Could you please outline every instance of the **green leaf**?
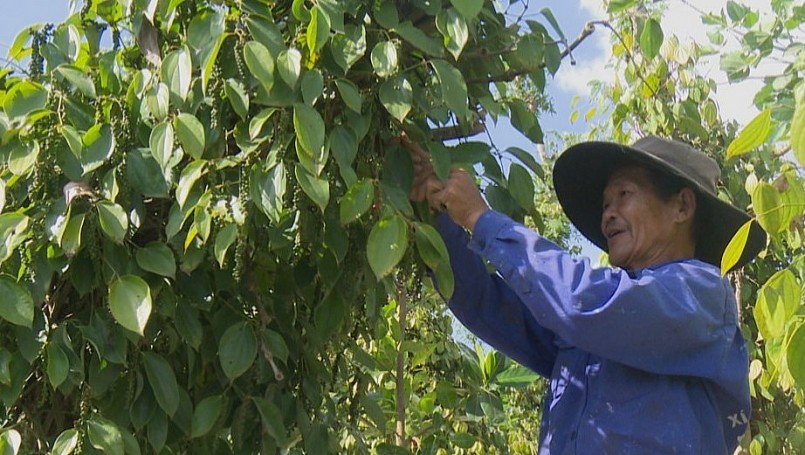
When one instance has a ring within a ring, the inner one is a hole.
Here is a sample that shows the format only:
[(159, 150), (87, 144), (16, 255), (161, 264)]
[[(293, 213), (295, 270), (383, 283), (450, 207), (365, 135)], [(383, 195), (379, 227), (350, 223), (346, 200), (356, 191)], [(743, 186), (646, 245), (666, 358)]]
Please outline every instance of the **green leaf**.
[(397, 10), (396, 2), (379, 2), (379, 5), (375, 3), (373, 14), (375, 21), (382, 27), (386, 29), (392, 29), (399, 24), (399, 14)]
[(411, 85), (405, 77), (401, 75), (391, 79), (387, 80), (380, 86), (379, 93), (379, 99), (388, 112), (396, 119), (400, 122), (403, 122), (405, 118), (411, 110), (413, 101), (413, 90)]
[(450, 262), (449, 254), (441, 236), (433, 227), (427, 224), (415, 222), (415, 242), (421, 258), (426, 265), (434, 271), (439, 290), (445, 298), (450, 298), (454, 290), (454, 278)]
[(516, 147), (509, 147), (504, 151), (511, 154), (517, 158), (521, 162), (532, 172), (538, 176), (541, 180), (545, 180), (544, 172), (542, 168), (538, 163), (532, 154), (520, 148)]
[(28, 81), (22, 81), (12, 86), (8, 91), (3, 99), (3, 106), (6, 114), (10, 119), (14, 119), (18, 117), (24, 117), (36, 110), (43, 109), (47, 106), (48, 92), (42, 85)]
[(238, 80), (230, 78), (225, 81), (225, 90), (226, 96), (235, 111), (241, 119), (245, 120), (248, 116), (250, 101), (244, 85)]
[(338, 91), (345, 104), (349, 108), (357, 113), (361, 113), (362, 107), (362, 97), (358, 88), (354, 83), (346, 79), (337, 79), (335, 83)]
[(377, 43), (373, 49), (370, 58), (376, 75), (382, 78), (385, 78), (393, 75), (397, 68), (398, 64), (398, 58), (396, 46), (390, 41), (383, 41)]
[(645, 56), (649, 59), (655, 58), (659, 53), (660, 48), (663, 42), (664, 37), (662, 29), (660, 25), (656, 20), (649, 18), (645, 23), (639, 38), (640, 46)]
[(392, 271), (402, 258), (407, 248), (408, 242), (408, 236), (407, 227), (404, 219), (398, 215), (392, 215), (392, 216), (381, 219), (373, 227), (369, 235), (367, 245), (367, 253), (369, 264), (378, 279), (382, 278)]
[(726, 247), (721, 260), (721, 272), (722, 276), (725, 275), (737, 264), (741, 257), (745, 248), (749, 235), (751, 226), (754, 220), (750, 219), (738, 229)]
[(21, 176), (27, 175), (33, 168), (36, 163), (40, 150), (39, 142), (33, 141), (26, 141), (14, 140), (11, 144), (8, 153), (8, 168), (14, 175)]
[(3, 430), (0, 434), (0, 452), (4, 455), (18, 455), (22, 441), (22, 437), (18, 431), (14, 429)]
[(546, 7), (541, 9), (540, 12), (548, 21), (552, 27), (559, 37), (560, 39), (565, 40), (566, 38), (560, 27), (558, 22), (550, 9)]
[(316, 101), (322, 94), (324, 90), (324, 82), (323, 77), (320, 71), (316, 69), (311, 70), (306, 72), (302, 78), (301, 87), (302, 95), (304, 103), (310, 106), (314, 105)]
[(149, 142), (152, 155), (157, 162), (164, 171), (168, 166), (173, 156), (174, 131), (171, 123), (163, 122), (155, 126), (151, 132)]
[(308, 25), (306, 36), (307, 45), (314, 60), (324, 46), (327, 42), (330, 36), (330, 20), (326, 13), (318, 6), (314, 6), (311, 10), (311, 19)]
[(179, 387), (172, 366), (168, 361), (158, 354), (152, 352), (142, 351), (143, 362), (147, 378), (159, 406), (169, 416), (173, 416), (176, 412), (179, 406)]
[(32, 25), (21, 30), (16, 36), (8, 50), (7, 56), (9, 60), (19, 60), (28, 54), (24, 51), (26, 45), (31, 37), (33, 31), (37, 30), (42, 24), (37, 25)]
[(54, 72), (88, 98), (96, 98), (96, 92), (93, 80), (91, 78), (85, 71), (78, 67), (73, 65), (63, 64), (54, 69)]
[(207, 162), (202, 160), (198, 160), (187, 165), (182, 171), (176, 190), (176, 199), (182, 209), (187, 201), (187, 200), (196, 181), (206, 173), (206, 166)]
[(805, 324), (801, 324), (793, 333), (788, 342), (786, 349), (786, 355), (789, 371), (791, 375), (801, 389), (805, 388)]
[(137, 263), (142, 269), (159, 275), (174, 278), (176, 270), (176, 261), (173, 252), (167, 244), (161, 242), (156, 241), (148, 243), (145, 247), (138, 250), (136, 254), (136, 259)]
[(184, 102), (189, 91), (192, 78), (192, 63), (189, 49), (185, 46), (173, 51), (166, 56), (162, 63), (161, 72), (161, 79), (167, 85), (170, 95), (176, 98), (176, 104)]
[(766, 109), (760, 113), (744, 127), (736, 138), (732, 141), (728, 147), (726, 155), (727, 159), (744, 154), (765, 143), (771, 131), (771, 109)]
[(65, 353), (56, 343), (51, 342), (46, 345), (47, 367), (47, 373), (48, 379), (52, 387), (55, 389), (65, 381), (69, 372), (69, 361)]
[(255, 14), (249, 14), (246, 20), (248, 29), (254, 38), (259, 42), (268, 48), (272, 55), (276, 56), (285, 46), (281, 32), (276, 24), (271, 20), (266, 17)]
[(234, 243), (237, 238), (238, 232), (238, 227), (234, 224), (230, 223), (220, 230), (216, 236), (214, 246), (214, 254), (219, 265), (219, 267), (223, 268), (227, 251)]
[(28, 228), (30, 218), (19, 212), (12, 212), (0, 215), (0, 243), (0, 264), (9, 258), (13, 254), (15, 250), (27, 237), (29, 233)]
[(261, 334), (264, 341), (268, 347), (274, 358), (279, 360), (284, 363), (287, 363), (289, 352), (287, 344), (281, 334), (270, 329), (264, 329)]
[(61, 129), (62, 135), (67, 143), (70, 150), (76, 158), (80, 158), (82, 153), (83, 147), (83, 142), (82, 138), (79, 133), (76, 129), (69, 125), (64, 125)]
[(121, 433), (117, 426), (112, 422), (97, 415), (94, 415), (87, 420), (87, 435), (92, 446), (105, 454), (116, 455), (124, 455), (124, 445)]
[(85, 175), (103, 165), (111, 156), (115, 149), (115, 143), (114, 134), (111, 126), (107, 124), (97, 124), (87, 131), (82, 140), (83, 148), (80, 158), (82, 168)]
[(31, 328), (34, 317), (34, 301), (29, 291), (10, 277), (6, 275), (0, 275), (0, 317), (13, 324)]
[(508, 188), (511, 194), (520, 206), (528, 213), (534, 212), (534, 202), (535, 192), (534, 183), (531, 176), (525, 168), (517, 164), (511, 164), (509, 171)]
[(340, 218), (341, 223), (345, 225), (357, 219), (370, 208), (374, 197), (374, 186), (370, 179), (363, 179), (351, 185), (339, 202)]
[(223, 42), (227, 36), (224, 14), (220, 11), (216, 10), (208, 10), (203, 13), (195, 15), (188, 27), (187, 37), (187, 41), (190, 46), (196, 53), (196, 58), (202, 71), (202, 89), (206, 90), (218, 53)]
[(439, 41), (429, 36), (422, 30), (413, 25), (410, 21), (406, 21), (399, 24), (397, 28), (394, 31), (404, 39), (418, 49), (431, 56), (440, 57), (443, 55), (443, 46)]
[(251, 176), (250, 183), (250, 196), (260, 210), (274, 223), (279, 223), (285, 212), (283, 201), (287, 188), (287, 173), (284, 165), (281, 161), (267, 172), (263, 172), (259, 167), (254, 169)]
[(513, 387), (525, 387), (530, 385), (537, 381), (539, 377), (536, 373), (520, 365), (512, 365), (496, 375), (495, 380), (498, 384)]
[(529, 109), (525, 102), (521, 100), (510, 100), (511, 120), (512, 126), (522, 133), (533, 142), (538, 144), (543, 142), (543, 134), (536, 117), (536, 114)]
[(760, 333), (765, 340), (773, 340), (785, 335), (788, 322), (797, 312), (800, 306), (800, 287), (794, 274), (788, 268), (774, 274), (763, 286), (759, 291), (757, 302), (753, 310), (753, 314)]
[(268, 120), (277, 110), (276, 108), (268, 108), (263, 110), (256, 115), (252, 118), (249, 124), (249, 139), (255, 139), (259, 136), (262, 131), (265, 124)]
[(277, 64), (279, 70), (280, 76), (283, 80), (290, 88), (294, 88), (301, 74), (301, 63), (302, 57), (300, 52), (294, 48), (289, 48), (289, 49), (282, 51), (278, 57)]
[(100, 223), (102, 230), (106, 236), (116, 243), (122, 244), (128, 230), (128, 218), (123, 208), (119, 205), (110, 201), (101, 201), (96, 206), (98, 211)]
[(283, 423), (282, 414), (281, 410), (272, 402), (260, 397), (253, 397), (252, 399), (257, 408), (262, 420), (263, 427), (266, 431), (274, 440), (278, 446), (282, 446), (286, 444), (287, 439), (287, 435), (285, 427)]
[(320, 209), (323, 213), (329, 201), (330, 196), (329, 183), (326, 178), (320, 178), (311, 174), (301, 166), (297, 166), (295, 169), (295, 174), (298, 182), (305, 193)]
[(474, 436), (469, 433), (465, 432), (458, 432), (450, 436), (450, 439), (455, 446), (464, 449), (469, 449), (475, 444), (476, 440)]
[(311, 173), (318, 177), (324, 167), (326, 158), (325, 143), (325, 127), (324, 122), (321, 116), (316, 110), (311, 107), (301, 103), (297, 103), (294, 107), (293, 123), (297, 138), (297, 142), (302, 148), (297, 147), (297, 153), (300, 159), (300, 163)]
[(344, 34), (337, 34), (333, 36), (331, 43), (331, 48), (334, 60), (345, 73), (350, 69), (352, 65), (362, 58), (367, 50), (367, 46), (365, 32), (365, 28), (360, 24), (356, 26), (346, 26)]
[[(204, 152), (206, 141), (204, 126), (195, 116), (187, 113), (182, 113), (175, 117), (173, 124), (176, 137), (181, 145), (183, 150), (195, 159), (200, 159)], [(165, 131), (165, 135), (169, 132)]]
[(146, 96), (147, 107), (155, 118), (160, 121), (165, 119), (168, 114), (170, 103), (170, 92), (166, 84), (160, 82), (159, 84), (151, 88)]
[(274, 58), (266, 47), (258, 41), (250, 41), (245, 44), (243, 52), (246, 65), (249, 70), (262, 85), (266, 91), (270, 91), (274, 83), (274, 71), (275, 65)]
[(51, 455), (70, 455), (77, 448), (78, 442), (78, 432), (75, 428), (71, 428), (64, 431), (56, 438), (51, 451)]
[(222, 413), (225, 401), (223, 395), (213, 395), (202, 400), (195, 409), (193, 413), (191, 427), (191, 438), (197, 438), (206, 435), (212, 428)]
[(760, 182), (755, 188), (752, 194), (752, 204), (758, 221), (762, 228), (771, 235), (775, 235), (786, 227), (783, 223), (784, 219), (784, 209), (782, 198), (778, 190), (772, 185), (765, 182)]
[(233, 381), (247, 371), (253, 364), (257, 354), (258, 345), (256, 336), (252, 327), (246, 321), (233, 324), (226, 330), (219, 341), (218, 350), (218, 355), (220, 363), (224, 373), (230, 381)]
[(110, 286), (108, 298), (111, 312), (116, 321), (125, 328), (142, 336), (151, 313), (152, 303), (150, 289), (147, 283), (139, 277), (132, 275), (124, 275), (114, 280)]
[(467, 111), (467, 89), (465, 81), (459, 70), (455, 67), (446, 61), (436, 59), (431, 61), (439, 81), (443, 99), (447, 107), (460, 117), (464, 117)]
[(339, 167), (341, 175), (347, 185), (352, 185), (358, 179), (352, 167), (352, 163), (357, 155), (358, 149), (358, 144), (354, 133), (352, 130), (341, 125), (337, 125), (330, 133), (329, 138), (329, 143), (331, 151)]
[(790, 131), (791, 137), (790, 143), (794, 154), (801, 167), (805, 167), (805, 84), (800, 84), (795, 91), (796, 106), (791, 123)]
[(458, 11), (462, 16), (468, 20), (474, 19), (480, 12), (483, 6), (484, 0), (450, 0), (450, 2)]
[(458, 60), (462, 51), (468, 40), (469, 36), (468, 26), (465, 19), (453, 8), (449, 8), (441, 10), (436, 19), (436, 25), (439, 32), (443, 35), (445, 48), (453, 55), (454, 59)]
[(607, 7), (607, 13), (618, 13), (630, 8), (637, 4), (637, 0), (610, 0), (610, 1)]

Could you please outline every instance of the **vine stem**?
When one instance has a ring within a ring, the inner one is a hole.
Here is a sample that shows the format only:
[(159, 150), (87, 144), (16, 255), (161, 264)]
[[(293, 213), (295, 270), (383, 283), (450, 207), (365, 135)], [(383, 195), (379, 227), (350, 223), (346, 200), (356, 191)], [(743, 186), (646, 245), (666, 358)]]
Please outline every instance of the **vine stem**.
[(407, 324), (408, 302), (408, 295), (404, 283), (397, 283), (398, 317), (400, 338), (398, 342), (396, 357), (396, 369), (395, 373), (396, 395), (396, 424), (395, 437), (397, 446), (403, 447), (407, 444), (405, 427), (406, 427), (405, 413), (406, 409), (405, 382), (405, 354), (403, 346)]

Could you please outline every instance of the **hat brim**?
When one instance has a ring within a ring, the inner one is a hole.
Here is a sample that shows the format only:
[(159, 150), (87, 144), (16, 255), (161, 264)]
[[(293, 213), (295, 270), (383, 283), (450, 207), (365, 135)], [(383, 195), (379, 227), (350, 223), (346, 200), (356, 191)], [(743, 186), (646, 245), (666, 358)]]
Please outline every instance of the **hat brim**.
[[(719, 198), (687, 177), (683, 172), (645, 152), (625, 145), (609, 142), (593, 141), (573, 145), (558, 157), (554, 167), (553, 176), (554, 186), (559, 203), (570, 220), (582, 235), (604, 251), (608, 251), (607, 241), (600, 228), (603, 209), (603, 191), (612, 172), (628, 162), (656, 169), (683, 178), (697, 193), (700, 206), (697, 212), (703, 218), (696, 244), (695, 257), (720, 268), (722, 255), (727, 245), (739, 228), (752, 218), (748, 214)], [(739, 260), (733, 268), (738, 268), (751, 260), (765, 247), (766, 233), (753, 221), (747, 243)]]

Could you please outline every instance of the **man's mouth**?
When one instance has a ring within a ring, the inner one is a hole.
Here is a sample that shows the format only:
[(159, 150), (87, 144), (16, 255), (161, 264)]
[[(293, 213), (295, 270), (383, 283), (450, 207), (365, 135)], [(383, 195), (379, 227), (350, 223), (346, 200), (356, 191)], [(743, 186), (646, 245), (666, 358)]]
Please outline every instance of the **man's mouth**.
[(607, 230), (606, 235), (607, 240), (611, 240), (619, 235), (623, 234), (625, 231), (626, 233), (625, 229), (609, 229), (611, 230)]

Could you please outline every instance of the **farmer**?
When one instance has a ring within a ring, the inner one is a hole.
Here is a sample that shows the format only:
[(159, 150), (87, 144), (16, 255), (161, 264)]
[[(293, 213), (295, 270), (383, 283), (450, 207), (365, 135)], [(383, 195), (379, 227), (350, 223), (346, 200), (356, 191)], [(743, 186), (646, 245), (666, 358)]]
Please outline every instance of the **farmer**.
[[(739, 326), (734, 293), (718, 266), (727, 243), (749, 216), (716, 196), (719, 167), (713, 160), (686, 144), (656, 137), (641, 138), (632, 147), (606, 142), (587, 142), (570, 147), (557, 159), (554, 169), (554, 184), (558, 199), (569, 219), (586, 238), (608, 253), (613, 268), (594, 268), (586, 258), (576, 258), (532, 230), (489, 208), (468, 172), (454, 169), (445, 183), (435, 177), (426, 152), (403, 136), (402, 143), (411, 153), (416, 171), (410, 198), (427, 201), (432, 209), (444, 212), (437, 217), (437, 227), (447, 246), (456, 283), (449, 307), (459, 320), (485, 342), (550, 380), (544, 403), (539, 454), (732, 454), (747, 426), (750, 413), (747, 351)], [(754, 224), (737, 268), (752, 259), (765, 244), (765, 234)], [(484, 259), (498, 271), (490, 276)]]

